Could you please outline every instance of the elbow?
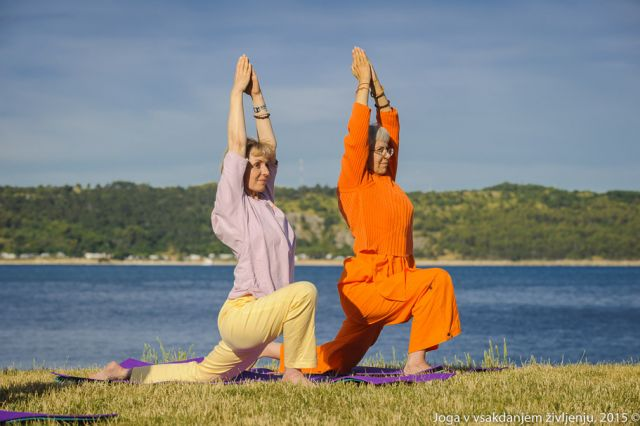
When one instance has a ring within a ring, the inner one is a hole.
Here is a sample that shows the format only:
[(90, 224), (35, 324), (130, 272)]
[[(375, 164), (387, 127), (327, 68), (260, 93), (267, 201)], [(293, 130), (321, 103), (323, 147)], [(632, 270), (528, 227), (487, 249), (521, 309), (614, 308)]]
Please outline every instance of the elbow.
[(245, 152), (246, 142), (246, 138), (244, 139), (240, 138), (242, 137), (231, 136), (230, 136), (228, 140), (228, 149), (241, 155), (244, 156)]
[(214, 207), (211, 214), (211, 227), (213, 231), (216, 236), (219, 234), (221, 228), (221, 224), (224, 220), (224, 218), (216, 208)]
[(214, 233), (215, 233), (216, 227), (216, 216), (215, 207), (212, 211), (210, 219), (211, 221), (211, 226)]
[(275, 159), (275, 151), (277, 144), (275, 138), (271, 138), (259, 137), (259, 142), (272, 148), (274, 152), (273, 153)]

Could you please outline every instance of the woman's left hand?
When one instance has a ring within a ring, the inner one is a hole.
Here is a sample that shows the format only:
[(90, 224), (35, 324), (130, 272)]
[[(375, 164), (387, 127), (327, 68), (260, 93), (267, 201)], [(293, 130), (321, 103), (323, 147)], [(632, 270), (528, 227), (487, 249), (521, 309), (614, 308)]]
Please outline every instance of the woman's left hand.
[(370, 64), (371, 72), (371, 80), (373, 84), (379, 83), (379, 81), (376, 73), (374, 68), (372, 64)]
[(252, 67), (251, 81), (250, 82), (247, 88), (248, 94), (253, 97), (261, 94), (261, 88), (259, 82), (258, 77), (255, 71), (255, 67)]
[[(372, 89), (373, 93), (377, 95), (380, 95), (384, 93), (384, 88), (381, 84), (378, 78), (374, 68), (372, 64), (371, 65), (371, 71)], [(386, 103), (385, 101), (383, 104)]]

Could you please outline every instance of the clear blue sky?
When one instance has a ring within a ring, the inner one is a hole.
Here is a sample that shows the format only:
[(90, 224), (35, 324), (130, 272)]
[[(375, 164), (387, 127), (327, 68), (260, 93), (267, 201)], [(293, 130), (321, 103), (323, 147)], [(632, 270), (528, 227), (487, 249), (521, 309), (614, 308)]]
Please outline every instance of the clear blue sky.
[[(585, 190), (640, 189), (640, 1), (327, 2), (250, 2), (0, 1), (0, 185), (93, 184), (124, 180), (161, 186), (199, 184), (216, 180), (225, 145), (228, 96), (236, 57), (245, 52), (254, 63), (262, 81), (279, 144), (280, 173), (277, 184), (285, 186), (336, 184), (342, 141), (356, 85), (350, 72), (350, 50), (355, 44), (364, 47), (375, 65), (390, 99), (400, 112), (402, 148), (398, 181), (406, 190), (476, 189), (507, 181)], [(251, 118), (248, 132), (255, 133)]]

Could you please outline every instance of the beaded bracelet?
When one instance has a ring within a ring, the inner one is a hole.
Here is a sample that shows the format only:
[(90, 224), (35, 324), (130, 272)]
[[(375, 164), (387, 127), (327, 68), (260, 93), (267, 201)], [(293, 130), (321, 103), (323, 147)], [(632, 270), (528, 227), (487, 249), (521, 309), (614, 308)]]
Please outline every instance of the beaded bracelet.
[(384, 95), (384, 85), (383, 87), (380, 83), (379, 85), (381, 89), (380, 94), (381, 95), (375, 96), (375, 84), (372, 84), (371, 87), (371, 97), (375, 99), (377, 99), (382, 96)]
[(254, 113), (258, 113), (261, 111), (268, 112), (266, 104), (264, 104), (260, 106), (254, 106), (253, 109)]

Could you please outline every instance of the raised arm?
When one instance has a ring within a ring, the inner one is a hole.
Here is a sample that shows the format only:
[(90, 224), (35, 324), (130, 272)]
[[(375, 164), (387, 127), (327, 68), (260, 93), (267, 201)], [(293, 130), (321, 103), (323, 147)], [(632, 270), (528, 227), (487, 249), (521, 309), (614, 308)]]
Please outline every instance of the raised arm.
[(358, 47), (354, 47), (352, 54), (352, 73), (358, 82), (358, 86), (356, 90), (356, 95), (355, 102), (368, 107), (368, 92), (370, 88), (371, 80), (371, 67), (365, 52), (364, 50)]
[(346, 189), (355, 187), (362, 183), (367, 173), (367, 162), (369, 154), (368, 133), (370, 110), (367, 104), (371, 78), (371, 69), (365, 53), (361, 48), (355, 47), (352, 52), (352, 72), (358, 83), (355, 94), (355, 100), (348, 126), (348, 133), (344, 141), (345, 152), (342, 158), (341, 171), (338, 183), (339, 189)]
[(252, 67), (251, 80), (249, 84), (249, 92), (252, 99), (254, 116), (256, 120), (256, 128), (259, 141), (271, 146), (274, 152), (274, 159), (277, 143), (270, 119), (270, 114), (267, 108), (258, 78), (254, 67)]
[(218, 183), (215, 202), (211, 217), (213, 230), (220, 240), (228, 246), (237, 254), (244, 243), (243, 239), (245, 222), (242, 217), (243, 209), (240, 207), (243, 201), (244, 191), (243, 177), (248, 161), (245, 157), (246, 144), (247, 140), (243, 107), (243, 93), (248, 87), (251, 77), (251, 66), (245, 54), (238, 59), (235, 72), (234, 83), (230, 95), (230, 102), (228, 122), (228, 151), (224, 157), (222, 174)]
[(252, 68), (246, 55), (242, 55), (238, 60), (235, 73), (234, 82), (230, 95), (230, 101), (228, 123), (228, 147), (229, 151), (237, 153), (244, 158), (247, 139), (243, 105), (243, 93), (247, 88), (251, 80)]
[(371, 64), (371, 77), (372, 75), (371, 95), (374, 100), (376, 108), (376, 115), (377, 123), (386, 129), (389, 133), (391, 138), (390, 145), (395, 150), (394, 155), (389, 158), (389, 174), (394, 181), (397, 173), (399, 153), (399, 119), (397, 110), (391, 107), (383, 86), (382, 86), (373, 66)]
[(277, 173), (277, 167), (278, 163), (276, 153), (277, 143), (270, 119), (270, 114), (267, 108), (256, 71), (254, 66), (252, 66), (251, 80), (246, 90), (250, 95), (252, 99), (253, 110), (253, 114), (256, 121), (257, 138), (262, 144), (270, 146), (273, 152), (273, 157), (269, 167), (270, 174), (267, 179), (265, 195), (268, 199), (275, 200), (275, 181)]
[(390, 106), (390, 102), (387, 97), (383, 87), (378, 77), (372, 64), (371, 65), (371, 95), (374, 100), (376, 107), (379, 112), (389, 112), (393, 109)]

